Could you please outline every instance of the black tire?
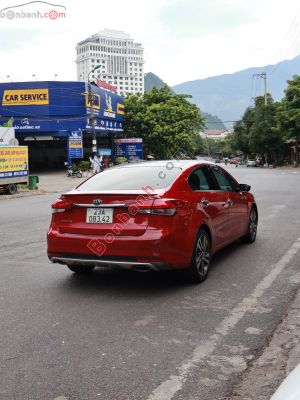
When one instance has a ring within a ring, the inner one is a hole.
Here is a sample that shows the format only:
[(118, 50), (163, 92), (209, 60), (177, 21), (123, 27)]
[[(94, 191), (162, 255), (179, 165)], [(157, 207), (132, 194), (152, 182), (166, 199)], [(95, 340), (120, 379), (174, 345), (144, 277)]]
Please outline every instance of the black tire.
[(81, 172), (77, 172), (76, 174), (77, 178), (82, 178), (82, 173)]
[(87, 274), (91, 273), (94, 269), (96, 267), (92, 266), (76, 265), (67, 265), (68, 268), (73, 272), (79, 274)]
[(211, 262), (211, 242), (210, 238), (208, 234), (204, 229), (200, 229), (197, 235), (195, 242), (191, 263), (188, 271), (188, 275), (190, 279), (193, 283), (200, 283), (206, 280), (208, 275)]
[(6, 191), (7, 193), (12, 195), (16, 193), (17, 192), (17, 188), (16, 184), (8, 184), (6, 187)]
[(241, 238), (242, 243), (251, 243), (255, 242), (257, 233), (258, 216), (257, 211), (255, 207), (252, 207), (250, 212), (249, 217), (248, 227), (246, 235)]

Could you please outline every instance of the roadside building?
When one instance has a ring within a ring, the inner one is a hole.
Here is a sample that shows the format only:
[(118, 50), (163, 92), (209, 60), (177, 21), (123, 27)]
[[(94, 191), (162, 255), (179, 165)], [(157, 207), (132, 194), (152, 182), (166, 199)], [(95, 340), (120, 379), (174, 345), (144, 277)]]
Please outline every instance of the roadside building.
[(285, 164), (290, 164), (294, 166), (297, 165), (297, 160), (300, 160), (300, 144), (299, 140), (298, 143), (295, 137), (294, 139), (290, 139), (285, 142), (284, 145), (284, 158)]
[(129, 35), (122, 31), (104, 29), (88, 38), (79, 42), (76, 47), (77, 59), (76, 58), (77, 70), (77, 80), (84, 82), (88, 81), (88, 74), (97, 66), (101, 66), (89, 75), (92, 80), (99, 80), (115, 87), (118, 94), (123, 94), (121, 95), (144, 93), (144, 69), (143, 48), (141, 44), (135, 42)]
[[(62, 168), (68, 157), (70, 137), (73, 137), (74, 149), (80, 141), (75, 138), (82, 137), (83, 155), (86, 160), (92, 153), (92, 141), (94, 129), (96, 136), (98, 149), (102, 149), (107, 154), (114, 158), (113, 138), (123, 134), (124, 99), (120, 96), (91, 84), (91, 97), (89, 93), (88, 84), (84, 82), (68, 81), (35, 81), (33, 82), (0, 83), (0, 125), (6, 124), (9, 120), (11, 126), (15, 129), (16, 137), (21, 145), (27, 145), (29, 149), (29, 160), (31, 169), (47, 169)], [(93, 128), (90, 120), (91, 112), (91, 105), (95, 119)], [(93, 97), (93, 105), (89, 100)]]
[(209, 138), (211, 139), (218, 140), (226, 138), (231, 132), (227, 130), (203, 130), (205, 131), (201, 132), (201, 136), (205, 138)]

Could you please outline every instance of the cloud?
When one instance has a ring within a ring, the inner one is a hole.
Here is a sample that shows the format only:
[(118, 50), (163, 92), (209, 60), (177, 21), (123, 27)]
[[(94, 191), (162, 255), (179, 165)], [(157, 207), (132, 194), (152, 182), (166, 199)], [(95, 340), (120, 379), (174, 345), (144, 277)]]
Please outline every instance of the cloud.
[(230, 30), (255, 20), (256, 18), (250, 5), (241, 2), (218, 0), (203, 1), (195, 0), (171, 0), (162, 8), (160, 16), (161, 28), (170, 36), (176, 39), (183, 39), (187, 38), (200, 37), (207, 34), (220, 32), (225, 33)]
[(40, 34), (41, 34), (41, 30), (37, 29), (26, 29), (26, 30), (19, 28), (0, 28), (0, 50), (4, 51), (5, 50), (12, 51), (18, 49), (25, 48), (28, 44), (33, 43), (38, 39)]
[[(38, 21), (28, 20), (1, 21), (0, 42), (1, 80), (6, 79), (6, 75), (10, 75), (19, 80), (32, 79), (32, 73), (39, 79), (53, 79), (54, 74), (59, 74), (58, 79), (76, 79), (75, 47), (78, 42), (105, 28), (125, 31), (136, 41), (142, 44), (145, 50), (145, 72), (152, 71), (170, 85), (182, 82), (235, 71), (254, 66), (262, 66), (295, 56), (300, 52), (300, 11), (298, 0), (287, 0), (283, 3), (272, 0), (199, 0), (154, 0), (150, 1), (132, 0), (110, 0), (108, 9), (107, 3), (97, 0), (91, 0), (87, 3), (70, 0), (58, 0), (66, 9), (66, 17), (59, 20), (42, 19)], [(11, 4), (13, 0), (0, 0), (1, 8)]]

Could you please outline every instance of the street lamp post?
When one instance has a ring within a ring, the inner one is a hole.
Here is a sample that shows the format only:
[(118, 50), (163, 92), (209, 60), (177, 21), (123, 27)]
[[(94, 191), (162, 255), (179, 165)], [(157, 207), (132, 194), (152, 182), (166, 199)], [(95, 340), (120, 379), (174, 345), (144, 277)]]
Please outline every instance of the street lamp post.
[(92, 93), (92, 91), (90, 79), (90, 74), (101, 67), (101, 65), (97, 65), (89, 72), (88, 77), (88, 97), (90, 108), (90, 118), (92, 129), (92, 149), (93, 153), (97, 153), (97, 147), (96, 128), (95, 130), (96, 124), (96, 118), (94, 114), (94, 96)]

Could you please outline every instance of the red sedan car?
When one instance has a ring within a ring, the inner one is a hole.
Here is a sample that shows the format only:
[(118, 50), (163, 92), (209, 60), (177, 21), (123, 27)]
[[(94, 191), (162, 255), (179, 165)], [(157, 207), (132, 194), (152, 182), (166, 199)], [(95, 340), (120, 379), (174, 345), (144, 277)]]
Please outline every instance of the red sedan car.
[(256, 204), (249, 185), (239, 183), (221, 167), (207, 161), (184, 161), (160, 161), (118, 166), (95, 175), (71, 191), (63, 195), (52, 204), (53, 215), (48, 234), (48, 257), (52, 262), (67, 265), (72, 272), (83, 273), (91, 272), (95, 267), (118, 267), (142, 271), (153, 271), (185, 269), (195, 283), (204, 281), (208, 275), (212, 254), (234, 241), (240, 239), (244, 242), (251, 243), (255, 241), (257, 231), (258, 213)]

